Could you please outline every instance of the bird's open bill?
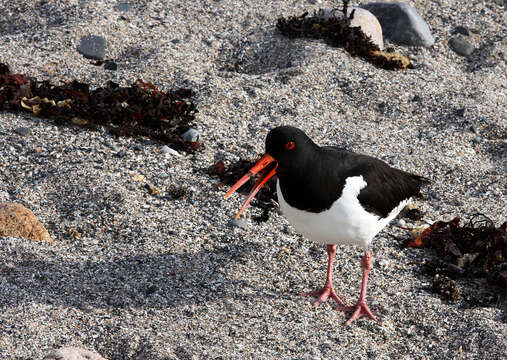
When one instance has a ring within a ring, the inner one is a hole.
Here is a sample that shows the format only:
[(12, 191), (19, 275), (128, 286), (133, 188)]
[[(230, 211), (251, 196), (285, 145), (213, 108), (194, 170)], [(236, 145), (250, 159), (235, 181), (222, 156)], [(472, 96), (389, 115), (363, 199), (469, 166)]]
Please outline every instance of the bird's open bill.
[(268, 154), (266, 154), (238, 181), (232, 186), (230, 190), (226, 193), (225, 198), (229, 196), (240, 187), (245, 183), (252, 177), (261, 172), (249, 195), (247, 199), (240, 210), (237, 214), (235, 218), (238, 219), (243, 211), (244, 211), (250, 202), (260, 189), (270, 178), (276, 174), (276, 169), (278, 165), (276, 161), (273, 157)]

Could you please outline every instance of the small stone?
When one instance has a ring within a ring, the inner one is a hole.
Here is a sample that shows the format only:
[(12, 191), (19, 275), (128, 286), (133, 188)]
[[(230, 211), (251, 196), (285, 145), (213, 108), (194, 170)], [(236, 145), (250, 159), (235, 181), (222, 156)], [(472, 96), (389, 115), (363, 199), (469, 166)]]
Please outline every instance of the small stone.
[(399, 226), (404, 227), (406, 224), (405, 220), (401, 219), (398, 219), (397, 224)]
[(104, 69), (114, 71), (118, 70), (117, 69), (117, 64), (115, 62), (111, 61), (106, 61), (104, 64)]
[(172, 38), (171, 43), (176, 44), (180, 43), (180, 40), (178, 39), (173, 39)]
[(431, 47), (435, 41), (427, 24), (414, 7), (404, 3), (389, 3), (378, 2), (362, 5), (360, 6), (374, 14), (377, 18), (381, 25), (384, 38), (388, 39), (394, 43), (402, 45), (417, 46)]
[(161, 147), (160, 151), (165, 154), (169, 155), (178, 156), (176, 157), (181, 157), (182, 155), (180, 154), (175, 150), (171, 148), (166, 145), (165, 145)]
[[(347, 12), (349, 17), (351, 13), (354, 9), (355, 10), (353, 19), (350, 24), (351, 27), (360, 27), (363, 33), (367, 35), (371, 38), (372, 42), (378, 46), (381, 51), (384, 47), (384, 45), (381, 25), (375, 15), (369, 11), (363, 8), (355, 7), (348, 7)], [(344, 14), (340, 11), (326, 9), (322, 9), (317, 13), (317, 17), (321, 18), (326, 19), (333, 17), (342, 18)]]
[(233, 227), (237, 227), (242, 229), (246, 229), (248, 226), (248, 225), (247, 221), (240, 219), (233, 219), (228, 222), (228, 226)]
[(385, 268), (389, 266), (390, 265), (390, 261), (386, 260), (387, 259), (383, 259), (378, 262), (378, 263), (380, 267)]
[(459, 55), (467, 57), (471, 55), (475, 49), (473, 45), (464, 38), (460, 36), (456, 36), (449, 39), (449, 45), (452, 50)]
[(118, 3), (114, 6), (114, 10), (122, 12), (126, 11), (130, 11), (133, 7), (133, 4), (129, 3), (121, 2), (123, 3)]
[(463, 26), (456, 26), (454, 29), (453, 34), (461, 34), (467, 36), (471, 35), (467, 27)]
[(22, 136), (26, 136), (26, 135), (30, 134), (30, 129), (29, 129), (25, 127), (19, 127), (15, 129), (14, 128), (14, 132)]
[(109, 147), (112, 148), (110, 149), (116, 153), (120, 151), (120, 149), (117, 145), (113, 144), (109, 144)]
[(194, 142), (198, 141), (199, 137), (198, 131), (196, 129), (192, 128), (191, 128), (181, 135), (181, 136), (183, 139), (189, 141)]
[(414, 102), (421, 102), (422, 100), (422, 98), (418, 95), (414, 95), (414, 96), (411, 101)]
[(114, 156), (118, 157), (119, 158), (123, 158), (127, 156), (127, 152), (123, 150), (119, 150), (121, 151), (116, 152)]
[(473, 140), (474, 143), (480, 143), (484, 141), (484, 139), (483, 138), (479, 136), (475, 136)]
[(154, 294), (154, 293), (158, 291), (158, 289), (156, 285), (151, 284), (146, 287), (145, 294), (148, 295)]
[(106, 41), (103, 37), (99, 36), (91, 35), (90, 36), (82, 37), (79, 45), (76, 50), (85, 57), (89, 59), (99, 60), (103, 59), (105, 55), (105, 51)]
[(456, 110), (456, 115), (462, 117), (464, 117), (466, 110), (466, 108), (461, 108)]
[(107, 360), (98, 354), (88, 350), (76, 347), (64, 347), (57, 350), (54, 350), (44, 357), (43, 360)]
[(9, 202), (0, 203), (0, 237), (4, 237), (8, 236), (43, 241), (52, 241), (48, 232), (33, 213), (33, 212), (21, 204)]

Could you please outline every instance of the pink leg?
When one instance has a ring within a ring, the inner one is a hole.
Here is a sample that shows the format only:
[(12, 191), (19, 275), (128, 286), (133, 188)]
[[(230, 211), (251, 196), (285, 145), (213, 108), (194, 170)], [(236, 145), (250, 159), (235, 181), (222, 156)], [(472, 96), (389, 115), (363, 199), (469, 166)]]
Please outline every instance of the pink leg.
[(336, 245), (327, 245), (326, 247), (328, 255), (328, 266), (327, 271), (326, 282), (323, 288), (315, 291), (310, 292), (300, 293), (299, 296), (318, 296), (317, 300), (313, 303), (316, 307), (325, 301), (330, 297), (332, 298), (341, 305), (343, 305), (342, 301), (337, 295), (333, 287), (332, 282), (332, 275), (333, 263), (336, 252)]
[(372, 256), (367, 250), (365, 253), (361, 261), (361, 265), (363, 270), (362, 285), (359, 299), (356, 305), (347, 307), (345, 306), (340, 307), (340, 310), (348, 312), (349, 310), (354, 312), (350, 319), (344, 324), (349, 325), (360, 317), (365, 315), (374, 320), (376, 320), (376, 318), (371, 312), (365, 302), (366, 293), (368, 276), (371, 268)]

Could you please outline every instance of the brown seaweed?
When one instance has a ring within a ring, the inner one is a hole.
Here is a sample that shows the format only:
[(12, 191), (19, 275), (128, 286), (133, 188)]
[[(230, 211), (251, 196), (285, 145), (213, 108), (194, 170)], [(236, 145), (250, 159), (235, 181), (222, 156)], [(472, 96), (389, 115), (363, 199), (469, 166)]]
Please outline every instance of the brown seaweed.
[(303, 37), (318, 39), (323, 39), (330, 45), (336, 47), (342, 47), (352, 55), (362, 57), (377, 66), (386, 69), (403, 69), (409, 67), (410, 62), (407, 56), (394, 52), (385, 52), (380, 50), (378, 46), (373, 43), (369, 36), (362, 32), (359, 27), (351, 27), (350, 25), (355, 13), (354, 9), (347, 17), (347, 10), (349, 1), (343, 1), (342, 16), (334, 16), (340, 10), (336, 9), (331, 10), (331, 16), (322, 16), (316, 11), (313, 16), (308, 17), (308, 11), (299, 16), (293, 16), (286, 18), (279, 18), (276, 25), (278, 30), (284, 35), (292, 38)]
[(201, 149), (202, 145), (198, 142), (190, 142), (180, 136), (193, 125), (197, 109), (190, 99), (194, 94), (191, 89), (181, 88), (166, 92), (160, 90), (153, 84), (139, 79), (129, 87), (122, 87), (110, 80), (105, 86), (92, 90), (89, 84), (75, 81), (61, 85), (54, 85), (47, 81), (41, 81), (19, 74), (10, 73), (8, 65), (0, 63), (0, 110), (17, 111), (29, 111), (36, 116), (55, 119), (58, 123), (93, 126), (101, 125), (109, 128), (111, 132), (119, 136), (145, 136), (166, 144), (177, 150), (192, 153)]
[[(442, 276), (452, 279), (469, 278), (481, 278), (486, 279), (488, 283), (505, 295), (507, 291), (507, 221), (497, 228), (486, 215), (477, 213), (473, 215), (468, 223), (460, 226), (461, 219), (457, 217), (450, 221), (437, 221), (415, 238), (405, 242), (404, 247), (429, 247), (434, 249), (441, 260), (426, 264), (424, 269), (426, 273), (441, 276), (438, 284), (434, 284), (434, 288), (442, 288)], [(448, 295), (449, 298), (455, 298), (457, 295)], [(445, 286), (449, 288), (450, 284)]]

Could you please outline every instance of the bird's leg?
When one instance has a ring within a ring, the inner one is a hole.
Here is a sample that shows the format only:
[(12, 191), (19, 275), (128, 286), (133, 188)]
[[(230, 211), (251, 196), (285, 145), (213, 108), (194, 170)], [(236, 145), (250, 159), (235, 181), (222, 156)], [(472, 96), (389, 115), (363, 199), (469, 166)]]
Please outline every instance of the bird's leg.
[(300, 293), (299, 296), (318, 296), (317, 300), (314, 303), (315, 307), (319, 305), (330, 297), (332, 298), (341, 305), (343, 305), (342, 301), (337, 295), (333, 287), (332, 282), (332, 274), (334, 258), (336, 253), (336, 245), (327, 245), (326, 247), (328, 255), (328, 264), (327, 271), (326, 282), (323, 288), (315, 291), (310, 292)]
[(372, 320), (376, 320), (376, 318), (371, 312), (365, 302), (366, 293), (368, 276), (371, 268), (372, 259), (372, 255), (366, 250), (361, 262), (361, 264), (363, 271), (361, 290), (359, 299), (356, 305), (347, 307), (345, 306), (340, 307), (339, 310), (346, 311), (346, 312), (350, 311), (354, 312), (350, 319), (344, 324), (349, 325), (360, 317), (365, 315), (372, 319)]

